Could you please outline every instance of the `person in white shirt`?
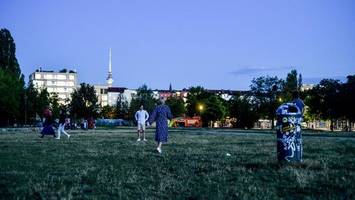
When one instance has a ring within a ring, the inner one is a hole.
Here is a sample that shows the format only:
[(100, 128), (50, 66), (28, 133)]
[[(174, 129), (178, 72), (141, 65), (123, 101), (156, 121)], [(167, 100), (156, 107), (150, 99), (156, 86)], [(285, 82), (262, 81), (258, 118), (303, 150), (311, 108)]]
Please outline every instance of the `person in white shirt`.
[(140, 110), (136, 112), (135, 116), (136, 122), (137, 120), (138, 129), (137, 131), (138, 137), (137, 141), (141, 141), (141, 133), (143, 136), (143, 141), (147, 141), (145, 137), (145, 126), (146, 122), (149, 118), (149, 115), (147, 111), (143, 109), (143, 105), (141, 105), (140, 108)]

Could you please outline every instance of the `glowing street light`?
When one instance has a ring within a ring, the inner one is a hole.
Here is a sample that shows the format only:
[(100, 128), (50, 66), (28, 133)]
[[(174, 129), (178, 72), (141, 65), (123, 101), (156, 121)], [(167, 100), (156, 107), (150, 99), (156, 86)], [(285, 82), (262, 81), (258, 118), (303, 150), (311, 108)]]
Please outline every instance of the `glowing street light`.
[(204, 107), (201, 103), (198, 107), (198, 108), (200, 111), (201, 112), (204, 108)]

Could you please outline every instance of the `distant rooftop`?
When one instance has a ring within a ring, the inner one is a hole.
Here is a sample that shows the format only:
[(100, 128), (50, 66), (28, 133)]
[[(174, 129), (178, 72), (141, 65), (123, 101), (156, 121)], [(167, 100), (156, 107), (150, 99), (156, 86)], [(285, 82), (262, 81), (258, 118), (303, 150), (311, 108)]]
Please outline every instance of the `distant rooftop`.
[(39, 69), (36, 69), (36, 72), (40, 72), (55, 73), (77, 73), (76, 70), (68, 70), (64, 68), (65, 69), (60, 70), (57, 72), (56, 72), (53, 70), (44, 70), (40, 67)]

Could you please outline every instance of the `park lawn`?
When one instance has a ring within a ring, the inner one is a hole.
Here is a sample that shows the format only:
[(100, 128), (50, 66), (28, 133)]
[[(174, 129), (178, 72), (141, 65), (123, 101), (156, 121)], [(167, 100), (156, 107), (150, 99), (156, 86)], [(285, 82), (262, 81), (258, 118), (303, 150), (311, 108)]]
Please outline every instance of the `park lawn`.
[(163, 147), (163, 154), (159, 155), (154, 151), (153, 130), (149, 130), (147, 143), (136, 142), (135, 129), (110, 129), (106, 130), (74, 131), (69, 141), (63, 134), (61, 140), (56, 140), (48, 136), (41, 140), (35, 133), (0, 133), (0, 199), (21, 199), (25, 198), (42, 199), (109, 199), (113, 198), (122, 199), (301, 199), (355, 199), (355, 137), (324, 137), (310, 134), (304, 137), (304, 163), (280, 165), (276, 162), (275, 134), (270, 134), (228, 130), (224, 131), (208, 129), (171, 129), (169, 143)]

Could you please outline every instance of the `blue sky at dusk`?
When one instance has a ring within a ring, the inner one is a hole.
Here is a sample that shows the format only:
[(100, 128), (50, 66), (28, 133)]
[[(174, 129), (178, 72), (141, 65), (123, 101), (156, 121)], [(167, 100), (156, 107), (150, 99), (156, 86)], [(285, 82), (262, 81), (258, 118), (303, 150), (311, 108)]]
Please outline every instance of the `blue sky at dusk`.
[(145, 83), (151, 88), (167, 89), (172, 82), (174, 90), (200, 85), (210, 89), (248, 89), (253, 77), (268, 75), (284, 78), (289, 71), (294, 68), (301, 72), (305, 82), (314, 82), (323, 78), (332, 78), (345, 79), (346, 75), (355, 74), (355, 1), (351, 0), (243, 0), (128, 0), (124, 1), (96, 0), (34, 0), (30, 1), (8, 0), (0, 0), (0, 27), (9, 29), (16, 42), (18, 59), (22, 70), (26, 77), (40, 66), (46, 70), (77, 69), (80, 81), (94, 84), (105, 83), (108, 67), (108, 50), (112, 47), (112, 56), (114, 85), (131, 88), (136, 88)]

